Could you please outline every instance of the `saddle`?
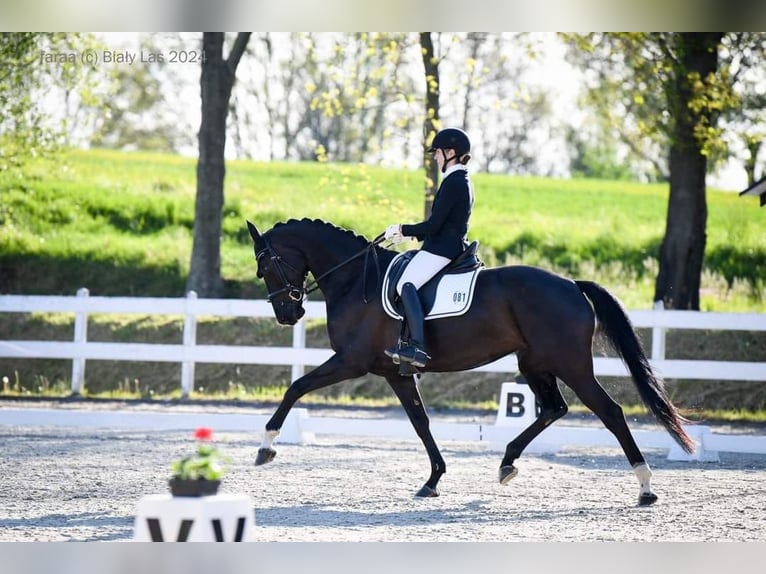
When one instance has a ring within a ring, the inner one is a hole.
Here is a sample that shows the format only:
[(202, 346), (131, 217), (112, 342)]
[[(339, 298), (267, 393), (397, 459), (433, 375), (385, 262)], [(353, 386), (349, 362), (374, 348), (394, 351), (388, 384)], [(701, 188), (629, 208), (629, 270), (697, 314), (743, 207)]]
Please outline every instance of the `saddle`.
[[(473, 241), (464, 251), (418, 290), (419, 296), (426, 320), (461, 315), (469, 309), (473, 298), (477, 275), (484, 263), (477, 257), (478, 241)], [(395, 257), (386, 270), (382, 284), (382, 299), (383, 307), (387, 314), (393, 318), (401, 320), (404, 314), (396, 290), (396, 286), (404, 270), (418, 250), (409, 250)]]

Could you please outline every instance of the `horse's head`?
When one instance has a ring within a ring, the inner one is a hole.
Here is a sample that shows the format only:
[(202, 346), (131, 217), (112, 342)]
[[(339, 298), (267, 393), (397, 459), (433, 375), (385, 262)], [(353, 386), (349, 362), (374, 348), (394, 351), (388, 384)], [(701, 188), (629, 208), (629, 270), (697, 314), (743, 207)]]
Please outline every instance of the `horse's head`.
[(270, 240), (259, 233), (257, 228), (248, 220), (247, 225), (254, 243), (254, 249), (257, 265), (257, 276), (265, 281), (268, 292), (268, 300), (273, 306), (276, 318), (279, 323), (285, 325), (295, 325), (305, 313), (303, 306), (305, 295), (305, 283), (308, 271), (304, 258), (296, 249), (281, 245), (273, 246)]

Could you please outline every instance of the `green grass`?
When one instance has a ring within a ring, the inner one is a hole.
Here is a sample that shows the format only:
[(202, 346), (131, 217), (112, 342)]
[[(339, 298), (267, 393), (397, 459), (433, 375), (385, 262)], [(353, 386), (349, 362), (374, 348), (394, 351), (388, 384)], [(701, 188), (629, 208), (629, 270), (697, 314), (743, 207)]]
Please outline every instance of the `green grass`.
[[(29, 166), (23, 174), (0, 173), (0, 262), (7, 272), (0, 280), (1, 292), (70, 294), (83, 285), (100, 295), (182, 295), (190, 257), (195, 191), (195, 160), (171, 155), (94, 150), (70, 152), (62, 163), (42, 162)], [(469, 236), (482, 242), (481, 255), (487, 264), (526, 263), (546, 267), (570, 276), (597, 280), (616, 293), (629, 308), (650, 308), (657, 268), (656, 256), (664, 230), (668, 186), (592, 180), (570, 180), (478, 174), (474, 176), (477, 198)], [(422, 172), (342, 164), (233, 161), (227, 164), (221, 270), (227, 285), (227, 296), (248, 297), (260, 295), (245, 220), (252, 219), (262, 230), (291, 217), (321, 218), (372, 238), (393, 221), (415, 222), (423, 217)], [(766, 234), (757, 205), (732, 193), (709, 190), (708, 241), (701, 299), (703, 309), (721, 311), (765, 311)]]

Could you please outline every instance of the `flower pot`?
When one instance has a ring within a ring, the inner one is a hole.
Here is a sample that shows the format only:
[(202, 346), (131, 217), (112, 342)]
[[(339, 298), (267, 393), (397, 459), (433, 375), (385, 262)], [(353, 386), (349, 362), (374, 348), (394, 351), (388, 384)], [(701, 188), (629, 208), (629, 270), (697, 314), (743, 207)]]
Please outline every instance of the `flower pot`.
[(189, 497), (197, 497), (216, 494), (221, 482), (220, 480), (192, 479), (188, 479), (170, 478), (169, 483), (170, 489), (172, 496)]

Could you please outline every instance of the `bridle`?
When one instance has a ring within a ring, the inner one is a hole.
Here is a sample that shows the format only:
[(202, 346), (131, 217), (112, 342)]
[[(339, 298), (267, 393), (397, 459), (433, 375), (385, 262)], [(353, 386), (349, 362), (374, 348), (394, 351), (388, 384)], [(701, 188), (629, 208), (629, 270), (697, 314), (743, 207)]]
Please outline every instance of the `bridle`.
[[(374, 248), (385, 239), (382, 233), (360, 251), (330, 269), (313, 280), (310, 284), (306, 282), (307, 273), (303, 278), (303, 285), (299, 287), (290, 282), (285, 273), (283, 265), (297, 273), (297, 269), (275, 252), (267, 238), (262, 236), (265, 247), (256, 253), (256, 261), (260, 269), (260, 260), (264, 255), (269, 257), (276, 271), (283, 286), (277, 290), (267, 293), (267, 302), (272, 303), (276, 296), (286, 293), (289, 299), (294, 302), (301, 302), (312, 292), (319, 288), (318, 282), (326, 276), (361, 256), (365, 254), (365, 261), (371, 252), (376, 264), (376, 268), (379, 276), (377, 253)], [(367, 302), (365, 293), (365, 303)]]
[(276, 253), (271, 246), (267, 238), (262, 236), (265, 247), (256, 254), (256, 261), (260, 269), (261, 266), (260, 261), (263, 256), (269, 257), (283, 285), (283, 287), (267, 294), (267, 302), (272, 303), (274, 298), (279, 295), (286, 292), (289, 298), (295, 302), (300, 302), (308, 294), (306, 288), (305, 275), (303, 280), (303, 284), (300, 288), (292, 284), (288, 279), (284, 271), (283, 264), (297, 273), (298, 270)]

